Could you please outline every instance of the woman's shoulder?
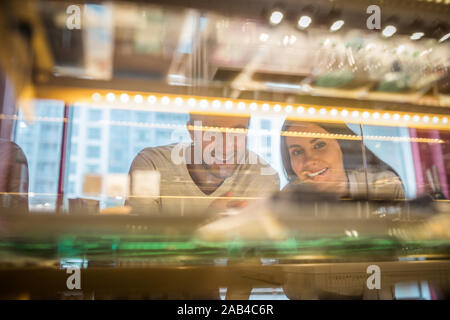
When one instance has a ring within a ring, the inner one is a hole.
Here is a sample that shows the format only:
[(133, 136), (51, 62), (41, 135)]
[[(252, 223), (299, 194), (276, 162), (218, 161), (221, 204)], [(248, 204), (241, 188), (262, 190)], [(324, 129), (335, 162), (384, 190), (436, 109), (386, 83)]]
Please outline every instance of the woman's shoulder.
[(399, 199), (404, 197), (403, 185), (401, 180), (397, 174), (390, 170), (384, 170), (368, 169), (367, 171), (361, 170), (356, 170), (348, 173), (350, 184), (355, 184), (350, 186), (350, 190), (357, 192), (353, 187), (368, 184), (369, 190), (369, 198), (374, 199)]
[(400, 181), (400, 179), (397, 174), (390, 170), (382, 170), (370, 169), (366, 170), (352, 170), (347, 174), (356, 177), (357, 181), (361, 180), (365, 180), (366, 178), (366, 172), (367, 174), (367, 178), (368, 182), (383, 182), (383, 180), (396, 180)]

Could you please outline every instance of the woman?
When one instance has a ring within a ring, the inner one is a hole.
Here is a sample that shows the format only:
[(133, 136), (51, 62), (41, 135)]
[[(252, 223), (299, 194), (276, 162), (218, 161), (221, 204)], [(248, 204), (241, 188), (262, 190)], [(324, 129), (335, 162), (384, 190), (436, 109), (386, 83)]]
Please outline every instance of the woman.
[[(344, 125), (338, 125), (286, 121), (282, 128), (281, 143), (280, 142), (282, 159), (286, 175), (290, 183), (288, 186), (299, 183), (310, 184), (316, 191), (332, 193), (344, 198), (361, 199), (399, 199), (404, 198), (402, 182), (393, 169), (377, 157), (363, 145), (360, 138)], [(364, 155), (366, 159), (367, 170), (364, 170)]]

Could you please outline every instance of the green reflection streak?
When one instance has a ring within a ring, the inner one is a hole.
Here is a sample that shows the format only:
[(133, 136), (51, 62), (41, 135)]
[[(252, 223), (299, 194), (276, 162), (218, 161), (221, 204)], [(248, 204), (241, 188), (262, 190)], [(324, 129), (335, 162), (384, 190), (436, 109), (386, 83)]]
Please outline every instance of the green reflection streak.
[(187, 236), (178, 236), (174, 237), (153, 235), (124, 235), (106, 234), (97, 236), (72, 234), (48, 239), (12, 239), (0, 242), (0, 251), (3, 255), (10, 253), (36, 257), (80, 258), (104, 260), (122, 258), (180, 257), (180, 259), (188, 258), (267, 257), (279, 258), (309, 256), (334, 256), (347, 258), (360, 257), (395, 256), (409, 254), (437, 254), (450, 255), (450, 240), (402, 241), (395, 238), (351, 237), (333, 237), (329, 235), (312, 239), (300, 239), (293, 236), (285, 240), (280, 241), (260, 240), (249, 241), (238, 238), (229, 241), (209, 242)]

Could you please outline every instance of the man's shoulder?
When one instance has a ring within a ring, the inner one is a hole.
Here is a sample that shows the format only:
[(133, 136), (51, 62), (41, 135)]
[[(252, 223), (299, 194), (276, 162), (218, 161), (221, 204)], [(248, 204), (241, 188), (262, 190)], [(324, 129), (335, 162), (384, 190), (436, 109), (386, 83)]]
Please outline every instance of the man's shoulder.
[(157, 168), (162, 166), (167, 167), (172, 163), (172, 152), (177, 146), (181, 145), (176, 143), (175, 144), (153, 147), (148, 147), (141, 150), (136, 156), (133, 161), (133, 167), (138, 166), (149, 166)]
[(141, 150), (138, 154), (138, 156), (164, 156), (169, 155), (169, 157), (173, 149), (179, 144), (175, 143), (173, 144), (160, 146), (154, 147), (148, 147)]

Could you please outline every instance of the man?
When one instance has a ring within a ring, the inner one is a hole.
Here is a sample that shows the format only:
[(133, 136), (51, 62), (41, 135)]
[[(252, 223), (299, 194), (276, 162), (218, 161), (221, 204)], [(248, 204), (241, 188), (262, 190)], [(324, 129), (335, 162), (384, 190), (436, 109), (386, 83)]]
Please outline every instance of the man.
[(29, 180), (28, 167), (28, 163), (25, 155), (21, 148), (15, 143), (11, 141), (3, 139), (0, 139), (0, 207), (17, 208), (21, 208), (24, 212), (28, 212), (28, 186)]
[[(187, 125), (192, 140), (191, 144), (177, 144), (145, 149), (140, 152), (133, 161), (130, 170), (132, 195), (127, 199), (127, 204), (140, 213), (160, 213), (178, 215), (204, 215), (210, 211), (225, 210), (229, 208), (237, 208), (245, 206), (250, 201), (279, 190), (279, 178), (274, 169), (257, 155), (247, 149), (247, 131), (249, 124), (249, 117), (235, 116), (218, 116), (191, 114)], [(147, 185), (151, 179), (154, 191), (160, 189), (151, 197), (144, 195), (141, 191), (152, 186)]]

